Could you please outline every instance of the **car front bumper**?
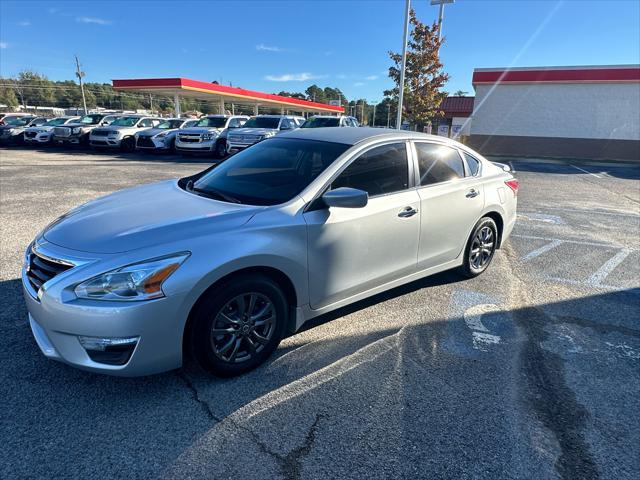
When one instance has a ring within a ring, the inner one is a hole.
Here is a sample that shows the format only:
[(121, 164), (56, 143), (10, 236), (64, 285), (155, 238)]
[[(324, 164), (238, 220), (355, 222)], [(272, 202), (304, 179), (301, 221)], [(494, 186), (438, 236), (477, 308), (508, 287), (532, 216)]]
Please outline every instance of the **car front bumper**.
[(90, 137), (89, 142), (90, 146), (94, 147), (109, 148), (120, 148), (122, 140), (122, 138), (112, 137)]
[[(29, 321), (33, 335), (42, 353), (47, 357), (84, 370), (120, 376), (138, 376), (154, 374), (180, 367), (182, 362), (182, 337), (185, 319), (182, 310), (186, 294), (178, 294), (154, 300), (137, 302), (114, 302), (71, 299), (57, 286), (47, 289), (45, 285), (39, 294), (33, 291), (23, 267), (22, 278), (23, 292), (29, 315)], [(79, 337), (87, 337), (113, 339), (136, 338), (131, 355), (126, 363), (117, 365), (92, 360), (89, 353), (81, 343)]]
[(215, 151), (215, 147), (218, 139), (204, 141), (198, 142), (181, 142), (178, 138), (175, 143), (175, 149), (178, 151), (188, 153), (210, 153)]
[(27, 137), (26, 134), (24, 139), (26, 143), (36, 144), (39, 143), (50, 143), (53, 137), (51, 133), (39, 133), (34, 137)]
[(171, 146), (170, 142), (165, 143), (164, 141), (155, 138), (151, 138), (150, 143), (146, 142), (141, 142), (136, 138), (136, 149), (141, 150), (149, 151), (153, 151), (168, 150)]

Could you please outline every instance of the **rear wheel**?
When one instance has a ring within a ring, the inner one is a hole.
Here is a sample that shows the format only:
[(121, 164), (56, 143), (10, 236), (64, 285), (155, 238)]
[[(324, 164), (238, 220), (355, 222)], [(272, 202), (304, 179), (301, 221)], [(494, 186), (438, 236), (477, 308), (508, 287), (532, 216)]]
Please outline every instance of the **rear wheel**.
[(288, 319), (288, 307), (286, 299), (280, 287), (270, 278), (260, 275), (241, 275), (217, 287), (199, 304), (194, 315), (191, 342), (193, 353), (200, 364), (215, 375), (228, 377), (244, 373), (256, 367), (265, 361), (275, 349), (283, 337)]
[(491, 263), (497, 247), (498, 233), (497, 227), (493, 219), (484, 216), (476, 225), (468, 241), (465, 251), (464, 263), (461, 268), (461, 272), (466, 276), (471, 278), (479, 275), (485, 271)]

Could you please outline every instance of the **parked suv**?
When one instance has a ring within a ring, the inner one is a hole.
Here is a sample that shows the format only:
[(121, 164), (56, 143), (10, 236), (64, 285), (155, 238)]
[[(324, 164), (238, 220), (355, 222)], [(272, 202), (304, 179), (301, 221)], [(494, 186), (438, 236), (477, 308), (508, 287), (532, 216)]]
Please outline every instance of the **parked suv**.
[(165, 120), (156, 126), (142, 131), (135, 134), (136, 145), (136, 149), (146, 151), (169, 151), (174, 148), (175, 140), (179, 129), (191, 127), (198, 123), (199, 119), (189, 119), (171, 118)]
[(192, 128), (184, 129), (178, 132), (175, 144), (176, 150), (185, 153), (206, 153), (213, 154), (219, 158), (223, 158), (227, 154), (226, 143), (226, 138), (228, 135), (228, 129), (237, 129), (245, 124), (249, 117), (244, 116), (210, 115), (200, 119), (198, 123)]
[(92, 147), (103, 148), (118, 148), (124, 151), (133, 151), (135, 148), (135, 139), (134, 135), (142, 128), (153, 128), (163, 122), (161, 118), (138, 115), (123, 115), (115, 120), (107, 127), (94, 128), (91, 132), (89, 138), (89, 143)]
[(90, 132), (96, 127), (109, 125), (121, 115), (115, 114), (90, 114), (82, 116), (77, 122), (72, 123), (61, 126), (54, 127), (53, 132), (53, 141), (58, 144), (79, 145), (88, 145)]
[(0, 143), (8, 145), (11, 144), (20, 144), (24, 142), (24, 131), (29, 127), (42, 125), (47, 122), (48, 119), (44, 117), (28, 116), (11, 116), (7, 115), (3, 120), (3, 123), (0, 127)]
[(227, 148), (229, 152), (246, 148), (266, 138), (269, 138), (283, 131), (289, 131), (300, 127), (305, 121), (304, 117), (281, 115), (261, 115), (249, 118), (242, 128), (235, 130), (227, 135)]
[(53, 136), (53, 129), (57, 126), (73, 123), (81, 118), (79, 117), (73, 117), (68, 116), (64, 117), (57, 117), (49, 120), (40, 126), (35, 126), (25, 129), (24, 134), (24, 141), (28, 144), (47, 144), (51, 143)]
[(310, 128), (333, 127), (359, 127), (359, 123), (354, 117), (348, 116), (339, 116), (319, 115), (308, 118), (300, 128)]

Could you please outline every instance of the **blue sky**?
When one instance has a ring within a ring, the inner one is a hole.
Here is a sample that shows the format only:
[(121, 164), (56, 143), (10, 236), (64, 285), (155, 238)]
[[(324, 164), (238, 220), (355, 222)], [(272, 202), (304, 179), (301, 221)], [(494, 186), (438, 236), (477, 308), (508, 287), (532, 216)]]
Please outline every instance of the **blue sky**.
[[(337, 86), (350, 98), (381, 99), (383, 90), (392, 85), (385, 72), (390, 65), (387, 50), (401, 50), (404, 0), (226, 1), (98, 1), (46, 2), (2, 0), (0, 4), (0, 75), (10, 76), (27, 67), (45, 74), (52, 79), (72, 79), (74, 71), (73, 54), (80, 55), (88, 81), (107, 82), (114, 78), (137, 78), (181, 76), (206, 81), (218, 80), (223, 83), (268, 92), (303, 90), (313, 82), (321, 86)], [(474, 67), (612, 64), (640, 63), (640, 1), (580, 1), (459, 0), (445, 9), (444, 33), (447, 39), (441, 53), (445, 69), (452, 77), (446, 89), (451, 92), (459, 89), (472, 92), (471, 78)], [(437, 18), (437, 7), (429, 6), (429, 0), (412, 0), (421, 21), (432, 22)]]

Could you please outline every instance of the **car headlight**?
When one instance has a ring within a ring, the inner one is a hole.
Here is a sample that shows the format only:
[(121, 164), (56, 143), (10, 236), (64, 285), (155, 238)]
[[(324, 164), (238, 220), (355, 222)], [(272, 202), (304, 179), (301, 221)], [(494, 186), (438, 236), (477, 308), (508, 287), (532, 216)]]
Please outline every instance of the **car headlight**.
[(10, 128), (5, 131), (9, 134), (12, 134), (15, 130), (16, 129)]
[(189, 256), (190, 252), (183, 252), (173, 255), (157, 258), (123, 267), (94, 277), (76, 286), (75, 291), (76, 297), (84, 299), (119, 301), (139, 301), (163, 297), (162, 284)]
[(276, 134), (276, 132), (267, 132), (261, 136), (261, 139), (269, 138), (275, 136)]
[(82, 127), (75, 127), (72, 129), (72, 133), (75, 134), (80, 133), (82, 129), (80, 128)]
[(205, 140), (212, 140), (218, 137), (220, 135), (217, 133), (212, 132), (210, 133), (206, 133), (202, 135), (202, 139)]

